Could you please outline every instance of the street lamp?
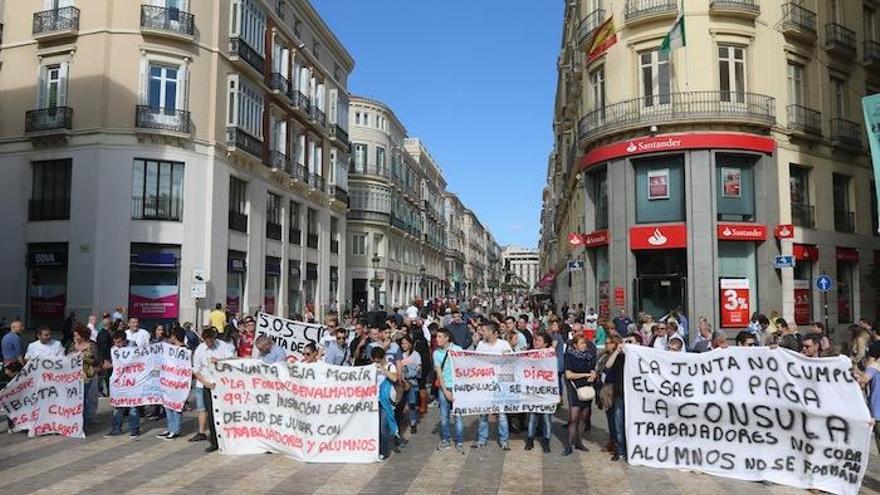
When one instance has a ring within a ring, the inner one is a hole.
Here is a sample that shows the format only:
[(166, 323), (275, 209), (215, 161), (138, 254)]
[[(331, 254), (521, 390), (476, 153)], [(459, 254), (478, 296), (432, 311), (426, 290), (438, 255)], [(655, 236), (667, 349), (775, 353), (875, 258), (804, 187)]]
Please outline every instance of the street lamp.
[(379, 266), (381, 259), (377, 253), (375, 253), (371, 260), (374, 272), (374, 275), (370, 282), (371, 287), (374, 289), (374, 309), (377, 310), (379, 309), (379, 291), (382, 285), (383, 281), (379, 278), (378, 273)]

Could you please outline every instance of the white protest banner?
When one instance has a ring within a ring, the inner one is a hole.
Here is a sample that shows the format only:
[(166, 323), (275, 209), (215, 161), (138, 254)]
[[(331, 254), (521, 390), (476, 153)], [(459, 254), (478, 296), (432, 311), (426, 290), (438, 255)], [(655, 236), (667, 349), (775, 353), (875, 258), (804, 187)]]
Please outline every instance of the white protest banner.
[[(265, 335), (269, 336), (276, 344), (286, 350), (288, 356), (292, 356), (297, 360), (303, 359), (302, 349), (309, 343), (319, 346), (328, 330), (328, 328), (318, 324), (313, 324), (291, 320), (260, 312), (257, 316), (257, 324), (255, 334), (255, 338)], [(259, 351), (255, 345), (252, 352), (252, 357), (259, 357)]]
[(31, 437), (53, 434), (84, 439), (83, 422), (83, 362), (80, 354), (46, 358), (36, 358), (28, 362), (22, 370), (0, 393), (0, 403), (13, 423), (13, 431), (21, 431), (28, 430)]
[(210, 372), (216, 381), (212, 394), (218, 442), (221, 452), (228, 455), (255, 454), (267, 452), (279, 453), (301, 461), (316, 462), (369, 463), (378, 460), (379, 405), (375, 366), (353, 367), (334, 366), (321, 362), (310, 364), (264, 363), (256, 358), (218, 361)]
[(856, 495), (866, 470), (871, 433), (870, 416), (860, 390), (852, 375), (850, 360), (844, 357), (812, 359), (780, 348), (733, 348), (698, 354), (670, 352), (628, 345), (625, 349), (625, 406), (627, 448), (630, 464), (692, 470), (743, 480), (765, 480), (802, 488), (813, 488), (843, 495)]
[(454, 384), (453, 389), (453, 414), (468, 415), (499, 413), (554, 413), (559, 400), (556, 354), (552, 349), (546, 349), (504, 354), (491, 354), (468, 351), (450, 351), (453, 369)]
[(146, 405), (160, 405), (178, 412), (182, 411), (190, 390), (192, 374), (191, 351), (184, 347), (178, 347), (163, 342), (143, 347), (112, 347), (111, 352), (113, 370), (110, 381), (110, 402), (113, 407), (134, 407)]

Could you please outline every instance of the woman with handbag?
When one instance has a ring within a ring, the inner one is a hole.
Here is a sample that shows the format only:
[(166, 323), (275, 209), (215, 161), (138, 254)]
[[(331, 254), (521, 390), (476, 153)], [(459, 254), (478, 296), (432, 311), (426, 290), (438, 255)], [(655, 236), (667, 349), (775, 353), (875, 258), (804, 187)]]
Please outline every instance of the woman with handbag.
[(400, 362), (403, 368), (403, 372), (400, 378), (406, 398), (406, 406), (408, 410), (410, 433), (413, 434), (417, 432), (417, 425), (419, 417), (418, 405), (419, 393), (419, 381), (422, 374), (422, 362), (421, 355), (415, 351), (413, 339), (408, 335), (401, 337), (400, 343), (403, 353), (403, 357)]
[(582, 436), (591, 412), (592, 400), (595, 396), (595, 390), (592, 384), (596, 379), (595, 366), (596, 368), (597, 351), (596, 346), (581, 333), (574, 336), (565, 356), (565, 375), (568, 400), (570, 411), (570, 420), (568, 426), (568, 440), (567, 445), (562, 455), (567, 457), (575, 449), (587, 452), (587, 448), (582, 441)]

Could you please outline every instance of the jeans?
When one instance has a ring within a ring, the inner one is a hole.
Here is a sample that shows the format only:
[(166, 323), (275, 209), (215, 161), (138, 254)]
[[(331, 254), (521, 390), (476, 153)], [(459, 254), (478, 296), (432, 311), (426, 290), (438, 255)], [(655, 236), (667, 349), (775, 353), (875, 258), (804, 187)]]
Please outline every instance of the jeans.
[(379, 407), (379, 456), (388, 457), (390, 453), (391, 441), (391, 434), (386, 417), (387, 416), (383, 408)]
[(543, 438), (549, 440), (551, 436), (551, 414), (528, 413), (528, 438), (534, 439), (539, 420), (542, 424), (543, 432)]
[(213, 410), (212, 397), (212, 390), (207, 388), (203, 388), (203, 397), (207, 415), (207, 420), (210, 430), (208, 439), (212, 447), (217, 447), (218, 445), (216, 429)]
[(170, 409), (166, 409), (166, 428), (169, 433), (176, 435), (180, 433), (181, 427), (182, 416), (182, 412), (174, 411)]
[[(507, 415), (504, 413), (498, 413), (498, 440), (501, 444), (505, 444), (509, 442), (509, 428)], [(489, 435), (489, 430), (488, 415), (480, 415), (479, 419), (478, 428), (477, 443), (482, 444), (487, 443)]]
[(83, 392), (84, 394), (83, 417), (84, 425), (89, 425), (93, 423), (95, 418), (98, 405), (97, 389), (98, 387), (98, 376), (94, 376), (88, 379), (84, 382)]
[(624, 402), (623, 398), (614, 398), (614, 421), (616, 437), (616, 446), (618, 455), (625, 458), (627, 454), (625, 434), (625, 419)]
[(136, 436), (140, 434), (140, 429), (139, 431), (140, 423), (139, 412), (137, 407), (120, 407), (114, 409), (112, 432), (115, 433), (121, 433), (124, 412), (128, 410), (128, 418), (129, 432), (132, 436)]
[[(452, 407), (452, 403), (447, 398), (443, 391), (439, 389), (438, 394), (438, 401), (440, 418), (441, 440), (445, 442), (450, 442), (450, 415)], [(455, 427), (455, 443), (459, 444), (463, 443), (464, 429), (463, 421), (461, 415), (454, 415)]]
[(616, 444), (617, 440), (617, 436), (615, 422), (615, 409), (613, 405), (605, 410), (608, 427), (609, 439)]
[(416, 386), (412, 386), (406, 394), (406, 402), (408, 406), (409, 418), (409, 423), (411, 427), (417, 424), (419, 417), (418, 408), (419, 390)]

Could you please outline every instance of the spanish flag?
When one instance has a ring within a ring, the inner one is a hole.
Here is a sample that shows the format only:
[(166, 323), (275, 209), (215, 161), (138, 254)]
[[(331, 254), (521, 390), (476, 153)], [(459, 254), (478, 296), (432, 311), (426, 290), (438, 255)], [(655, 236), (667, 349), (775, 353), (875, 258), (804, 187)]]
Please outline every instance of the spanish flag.
[(612, 46), (618, 41), (616, 29), (613, 20), (613, 16), (611, 16), (597, 28), (593, 35), (588, 52), (588, 63), (603, 55)]

